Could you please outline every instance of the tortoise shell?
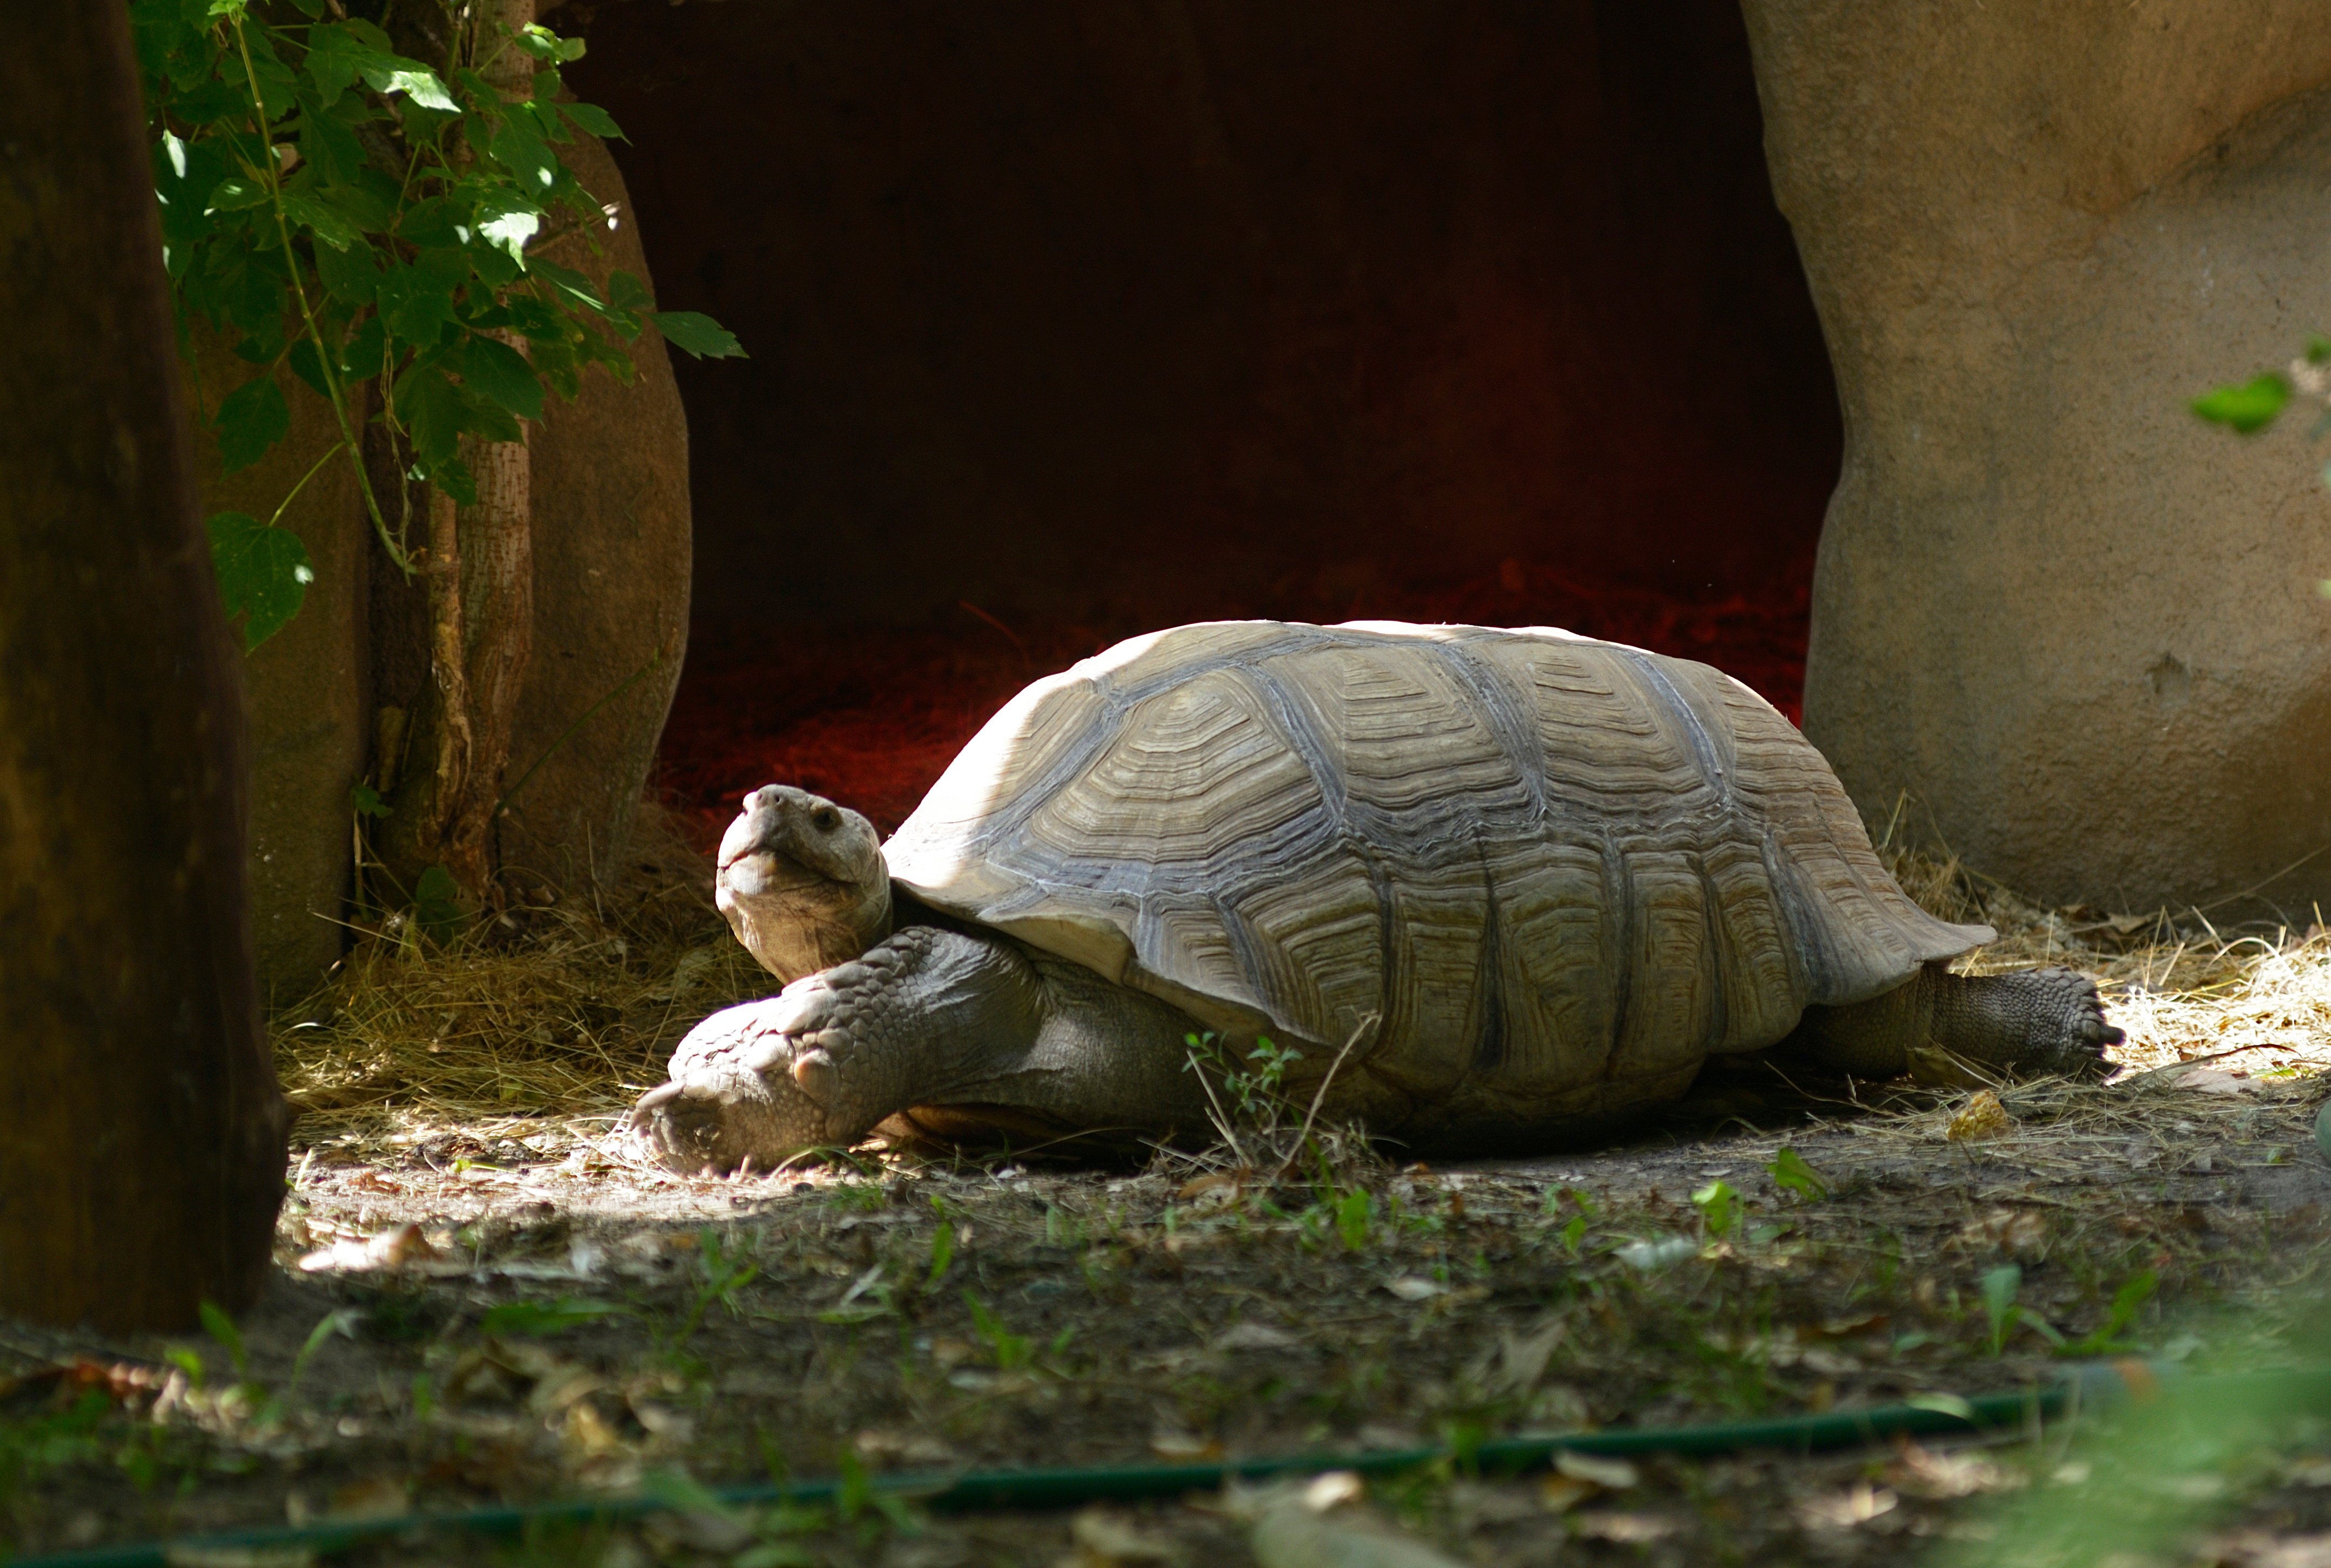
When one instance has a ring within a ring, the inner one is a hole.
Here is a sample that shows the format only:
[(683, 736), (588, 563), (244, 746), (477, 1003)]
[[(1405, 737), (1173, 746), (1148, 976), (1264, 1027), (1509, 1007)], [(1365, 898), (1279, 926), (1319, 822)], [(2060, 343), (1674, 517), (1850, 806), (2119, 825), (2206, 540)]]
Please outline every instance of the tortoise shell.
[(1913, 905), (1878, 861), (1855, 809), (1819, 753), (1761, 697), (1709, 666), (1548, 629), (1237, 622), (1186, 625), (1129, 641), (1026, 689), (987, 722), (883, 850), (894, 880), (927, 902), (1171, 1002), (1233, 1040), (1273, 1032), (1334, 1050), (1363, 1031), (1367, 1072), (1418, 1105), (1467, 1082), (1522, 1100), (1632, 1081), (1642, 1092), (1578, 1102), (1582, 1107), (1679, 1091), (1707, 1054), (1755, 1050), (1788, 1034), (1806, 1004), (1860, 1002), (1993, 938), (1988, 928), (1945, 924)]

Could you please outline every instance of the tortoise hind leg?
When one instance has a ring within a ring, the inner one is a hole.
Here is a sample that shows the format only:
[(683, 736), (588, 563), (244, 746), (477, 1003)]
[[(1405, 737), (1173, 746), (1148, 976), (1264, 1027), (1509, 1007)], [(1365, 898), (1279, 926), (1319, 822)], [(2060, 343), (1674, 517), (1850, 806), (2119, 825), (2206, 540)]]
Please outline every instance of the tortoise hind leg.
[(1908, 1075), (1927, 1083), (1958, 1088), (2001, 1078), (2047, 1076), (2100, 1078), (2109, 1070), (2102, 1050), (2124, 1039), (2123, 1031), (2107, 1023), (2093, 981), (2057, 966), (1982, 976), (1955, 975), (1939, 965), (1929, 965), (1896, 989), (1863, 1003), (1841, 1007), (1810, 1007), (1789, 1043), (1833, 1069), (1874, 1079)]

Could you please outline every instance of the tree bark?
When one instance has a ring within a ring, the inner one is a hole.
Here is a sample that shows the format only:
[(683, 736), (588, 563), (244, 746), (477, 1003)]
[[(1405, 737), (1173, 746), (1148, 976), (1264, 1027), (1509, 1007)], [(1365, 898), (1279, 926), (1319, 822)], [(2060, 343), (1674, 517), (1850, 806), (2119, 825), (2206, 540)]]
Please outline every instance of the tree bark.
[[(470, 609), (468, 669), (473, 730), (471, 794), (462, 815), (465, 838), (474, 841), (480, 860), (498, 860), (495, 811), (505, 785), (514, 718), (532, 651), (534, 614), (530, 452), (525, 442), (468, 442), (479, 497), (465, 530), (464, 599)], [(536, 0), (489, 0), (479, 7), (472, 51), (483, 59), (481, 76), (508, 101), (531, 99), (535, 62), (509, 40), (535, 21)], [(493, 336), (524, 355), (527, 344), (519, 333), (505, 328)]]
[(262, 1283), (282, 1190), (286, 1121), (258, 1012), (244, 888), (246, 757), (239, 682), (200, 524), (125, 7), (109, 4), (20, 7), (0, 65), (0, 1313), (117, 1331), (186, 1327), (205, 1299), (237, 1311)]
[[(409, 894), (422, 868), (442, 862), (473, 901), (490, 902), (498, 863), (493, 816), (505, 783), (513, 721), (531, 654), (534, 619), (530, 456), (525, 442), (487, 442), (464, 438), (461, 451), (474, 480), (477, 499), (457, 520), (452, 501), (433, 490), (430, 558), (432, 689), (429, 701), (416, 719), (416, 739), (427, 766), (412, 770), (395, 803), (383, 860)], [(531, 97), (533, 59), (504, 40), (534, 21), (535, 0), (489, 0), (477, 14), (468, 52), (488, 83), (508, 100)], [(505, 329), (493, 336), (524, 354), (523, 336)]]

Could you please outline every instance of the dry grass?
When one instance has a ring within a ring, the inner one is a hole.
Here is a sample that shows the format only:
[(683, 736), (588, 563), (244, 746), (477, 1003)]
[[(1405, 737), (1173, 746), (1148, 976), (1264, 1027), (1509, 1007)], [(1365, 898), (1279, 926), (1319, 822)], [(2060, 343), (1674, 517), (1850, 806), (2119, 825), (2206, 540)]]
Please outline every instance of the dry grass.
[(519, 907), (442, 946), (398, 915), (360, 925), (357, 944), (320, 990), (275, 1021), (274, 1040), (280, 1079), (300, 1116), (298, 1141), (344, 1145), (409, 1142), (423, 1128), (456, 1125), (475, 1136), (529, 1138), (538, 1150), (595, 1130), (644, 1088), (661, 1081), (671, 1049), (690, 1026), (714, 1010), (775, 990), (775, 983), (737, 944), (710, 902), (709, 868), (663, 812), (645, 806), (623, 882), (554, 903)]
[(2197, 911), (2180, 919), (2164, 911), (2136, 916), (2088, 908), (2041, 908), (1963, 866), (1955, 857), (1881, 844), (1880, 856), (1911, 898), (1942, 919), (1993, 925), (2000, 939), (1963, 963), (1968, 972), (1993, 973), (2041, 964), (2064, 965), (2097, 977), (2112, 1021), (2125, 1030), (2128, 1041), (2111, 1054), (2126, 1069), (2142, 1071), (2207, 1059), (2237, 1072), (2281, 1075), (2331, 1068), (2331, 934), (2323, 930), (2220, 931)]

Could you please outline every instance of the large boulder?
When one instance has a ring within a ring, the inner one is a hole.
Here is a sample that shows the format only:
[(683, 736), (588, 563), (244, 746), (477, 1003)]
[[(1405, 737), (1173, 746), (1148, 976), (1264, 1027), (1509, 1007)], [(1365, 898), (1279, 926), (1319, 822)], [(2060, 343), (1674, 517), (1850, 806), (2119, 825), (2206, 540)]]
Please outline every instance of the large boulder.
[(2286, 359), (2317, 326), (2331, 255), (2331, 34), (2311, 0), (2101, 6), (2056, 0), (1974, 5), (1870, 6), (1849, 0), (1746, 0), (1774, 191), (1795, 232), (1836, 370), (1847, 444), (1818, 559), (1805, 724), (1867, 814), (1891, 816), (1986, 872), (2043, 899), (2137, 908), (2191, 906), (2305, 920), (2331, 888), (2331, 613), (2316, 584), (2331, 575), (2331, 516), (2299, 428), (2245, 444), (2200, 423), (2185, 409), (2197, 391)]
[[(506, 789), (517, 787), (499, 837), (504, 867), (568, 887), (607, 873), (623, 852), (680, 675), (689, 619), (691, 550), (688, 427), (665, 347), (652, 327), (630, 347), (637, 373), (628, 387), (595, 370), (571, 405), (554, 396), (531, 440), (536, 615), (531, 663), (515, 722)], [(595, 232), (595, 253), (580, 233), (561, 242), (552, 259), (589, 274), (603, 290), (615, 269), (651, 280), (628, 194), (613, 160), (597, 139), (580, 137), (561, 154), (585, 187), (617, 214), (613, 226)]]
[[(280, 524), (300, 536), (316, 572), (300, 614), (241, 660), (251, 737), (249, 891), (254, 923), (254, 956), (262, 999), (277, 1008), (300, 1002), (342, 952), (352, 861), (350, 788), (364, 771), (368, 727), (363, 613), (368, 527), (351, 466), (338, 454), (316, 466), (341, 439), (332, 407), (279, 366), (277, 376), (291, 411), (290, 433), (251, 468), (223, 476), (216, 443), (206, 436), (195, 442), (204, 512), (241, 511), (266, 522), (282, 507)], [(197, 328), (185, 375), (188, 403), (198, 419), (214, 413), (222, 398), (260, 373), (218, 337)]]

